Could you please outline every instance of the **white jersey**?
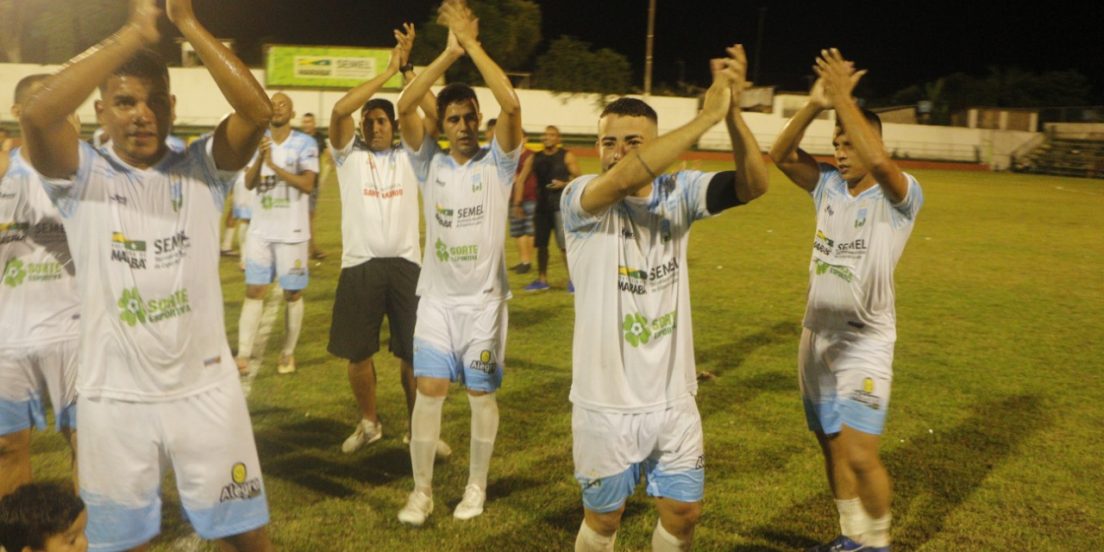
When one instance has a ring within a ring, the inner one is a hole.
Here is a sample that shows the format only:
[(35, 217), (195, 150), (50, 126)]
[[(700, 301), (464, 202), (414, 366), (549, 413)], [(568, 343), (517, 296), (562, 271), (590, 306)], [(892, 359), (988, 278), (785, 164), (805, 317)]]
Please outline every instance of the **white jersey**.
[(38, 173), (24, 160), (17, 149), (11, 153), (9, 169), (0, 181), (0, 330), (0, 349), (25, 347), (78, 338), (79, 333), (79, 302), (73, 265), (60, 215), (47, 196)]
[(923, 203), (923, 194), (915, 178), (907, 174), (908, 190), (905, 199), (894, 206), (877, 184), (854, 197), (849, 193), (847, 183), (834, 166), (821, 164), (819, 182), (811, 193), (817, 210), (816, 224), (810, 268), (810, 285), (804, 327), (814, 331), (839, 332), (858, 334), (889, 341), (895, 341), (895, 297), (893, 272), (913, 228), (916, 217)]
[(462, 165), (440, 149), (436, 141), (427, 135), (418, 152), (414, 152), (406, 145), (423, 197), (426, 237), (424, 261), (417, 288), (417, 295), (467, 304), (510, 298), (504, 256), (504, 247), (510, 195), (521, 146), (509, 153), (503, 151), (496, 140)]
[(417, 182), (407, 153), (400, 148), (390, 148), (382, 152), (372, 152), (360, 140), (352, 139), (343, 149), (330, 144), (336, 168), (341, 193), (342, 219), (343, 268), (355, 266), (374, 258), (402, 258), (418, 265), (421, 260), (419, 242)]
[[(260, 169), (260, 181), (255, 189), (249, 235), (261, 238), (269, 242), (296, 243), (307, 241), (310, 237), (309, 216), (309, 193), (304, 193), (280, 178), (265, 164)], [(273, 162), (291, 174), (300, 174), (307, 171), (318, 173), (319, 169), (317, 142), (307, 134), (293, 130), (280, 145), (273, 141), (270, 149)], [(266, 136), (271, 137), (271, 133), (266, 131)]]
[(591, 215), (580, 206), (581, 194), (597, 175), (582, 175), (566, 187), (561, 201), (567, 244), (567, 253), (575, 287), (575, 320), (572, 359), (573, 372), (570, 401), (587, 409), (633, 413), (663, 410), (695, 394), (697, 389), (686, 253), (691, 222), (709, 216), (706, 205), (707, 188), (715, 173), (682, 171), (655, 178), (649, 198), (628, 197), (598, 215)]
[(71, 180), (45, 179), (46, 189), (62, 215), (76, 269), (81, 300), (80, 371), (76, 388), (82, 397), (144, 402), (171, 400), (196, 394), (234, 378), (236, 370), (225, 335), (218, 251), (222, 209), (235, 172), (217, 171), (211, 152), (212, 140), (209, 135), (194, 142), (184, 153), (169, 152), (155, 165), (147, 169), (132, 168), (111, 151), (101, 152), (81, 142), (78, 171)]
[[(244, 169), (237, 173), (232, 186), (232, 206), (237, 209), (251, 209), (254, 201), (255, 194), (254, 190), (250, 190), (246, 188), (245, 183), (246, 170)], [(252, 165), (255, 161), (255, 157), (249, 164)]]

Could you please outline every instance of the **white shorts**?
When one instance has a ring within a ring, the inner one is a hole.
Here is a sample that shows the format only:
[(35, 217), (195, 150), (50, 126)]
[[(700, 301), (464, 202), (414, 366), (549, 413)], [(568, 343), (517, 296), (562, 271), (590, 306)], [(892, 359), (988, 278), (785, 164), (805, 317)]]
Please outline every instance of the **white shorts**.
[(868, 434), (880, 435), (884, 427), (890, 396), (894, 343), (845, 333), (817, 333), (805, 328), (801, 337), (798, 362), (801, 392), (808, 425), (811, 430), (831, 435), (839, 432), (843, 424)]
[(268, 285), (278, 278), (279, 284), (284, 290), (295, 291), (305, 289), (309, 281), (308, 258), (308, 242), (290, 243), (272, 242), (256, 236), (250, 236), (244, 245), (245, 281), (247, 285)]
[(40, 430), (46, 429), (45, 402), (49, 401), (55, 416), (55, 429), (75, 428), (78, 339), (72, 339), (22, 348), (0, 349), (0, 436), (28, 429), (33, 426)]
[(581, 485), (584, 506), (593, 512), (606, 513), (618, 510), (633, 493), (642, 475), (647, 479), (646, 491), (649, 496), (662, 497), (688, 503), (701, 501), (704, 496), (704, 451), (701, 419), (694, 399), (690, 397), (662, 411), (631, 414), (592, 410), (574, 405), (572, 415), (573, 453), (576, 478)]
[(449, 305), (424, 297), (419, 300), (413, 342), (413, 367), (415, 376), (447, 379), (460, 382), (471, 391), (494, 392), (501, 386), (508, 320), (507, 302), (503, 300), (477, 305)]
[(196, 532), (205, 539), (219, 539), (253, 530), (268, 523), (269, 515), (249, 414), (237, 377), (207, 391), (177, 400), (152, 403), (139, 403), (80, 397), (78, 464), (80, 472), (80, 493), (88, 509), (87, 535), (91, 550), (124, 550), (148, 541), (159, 533), (161, 510), (160, 488), (165, 467), (172, 466), (183, 509)]

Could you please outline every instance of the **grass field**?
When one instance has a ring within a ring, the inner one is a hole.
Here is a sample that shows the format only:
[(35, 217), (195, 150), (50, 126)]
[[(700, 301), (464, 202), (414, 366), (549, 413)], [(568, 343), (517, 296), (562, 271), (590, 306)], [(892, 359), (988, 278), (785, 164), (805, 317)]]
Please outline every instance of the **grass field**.
[[(1104, 338), (1104, 181), (982, 173), (915, 171), (927, 198), (897, 272), (898, 337), (892, 405), (882, 451), (895, 485), (893, 508), (895, 550), (1104, 550)], [(446, 403), (442, 435), (457, 452), (435, 470), (435, 511), (424, 529), (403, 528), (394, 517), (412, 486), (408, 452), (400, 440), (407, 426), (395, 359), (377, 355), (385, 439), (350, 456), (338, 450), (358, 417), (343, 363), (325, 351), (339, 265), (340, 209), (336, 186), (330, 181), (321, 200), (317, 233), (330, 258), (312, 271), (296, 375), (275, 375), (275, 355), (282, 338), (282, 316), (249, 401), (272, 514), (270, 533), (279, 549), (297, 551), (332, 550), (571, 550), (581, 517), (579, 490), (572, 476), (569, 391), (573, 308), (561, 260), (552, 257), (552, 291), (530, 296), (520, 290), (532, 277), (513, 275), (506, 379), (499, 396), (502, 421), (491, 470), (486, 514), (466, 523), (450, 517), (467, 478), (468, 403), (457, 389)], [(815, 441), (804, 427), (795, 369), (814, 217), (809, 198), (772, 169), (772, 189), (762, 200), (694, 225), (689, 257), (698, 368), (717, 376), (701, 385), (698, 397), (708, 458), (705, 510), (695, 537), (697, 550), (795, 550), (835, 536), (838, 526)], [(629, 503), (617, 549), (648, 550), (656, 513), (641, 490)], [(33, 438), (37, 478), (63, 478), (67, 472), (66, 449), (60, 438), (50, 432)], [(244, 285), (234, 261), (222, 263), (228, 337), (233, 344)], [(163, 533), (154, 550), (172, 550), (171, 541), (191, 534), (166, 484)], [(516, 250), (509, 244), (507, 264), (516, 264)], [(594, 170), (595, 159), (584, 159), (584, 170)]]

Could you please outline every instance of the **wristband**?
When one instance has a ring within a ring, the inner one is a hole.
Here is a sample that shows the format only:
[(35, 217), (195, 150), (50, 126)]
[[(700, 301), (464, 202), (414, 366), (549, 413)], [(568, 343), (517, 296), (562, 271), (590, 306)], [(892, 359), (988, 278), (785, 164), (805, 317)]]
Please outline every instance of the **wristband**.
[(407, 72), (412, 72), (414, 68), (414, 66), (412, 63), (408, 63), (400, 66), (399, 71), (404, 74)]

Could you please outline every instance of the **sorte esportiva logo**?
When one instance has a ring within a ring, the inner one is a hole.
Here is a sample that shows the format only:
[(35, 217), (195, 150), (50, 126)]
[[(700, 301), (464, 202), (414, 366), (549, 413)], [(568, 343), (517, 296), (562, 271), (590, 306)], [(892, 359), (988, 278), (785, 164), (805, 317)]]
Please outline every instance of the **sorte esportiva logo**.
[(26, 271), (23, 262), (17, 258), (13, 258), (6, 263), (3, 274), (3, 283), (13, 288), (22, 284), (26, 276)]

